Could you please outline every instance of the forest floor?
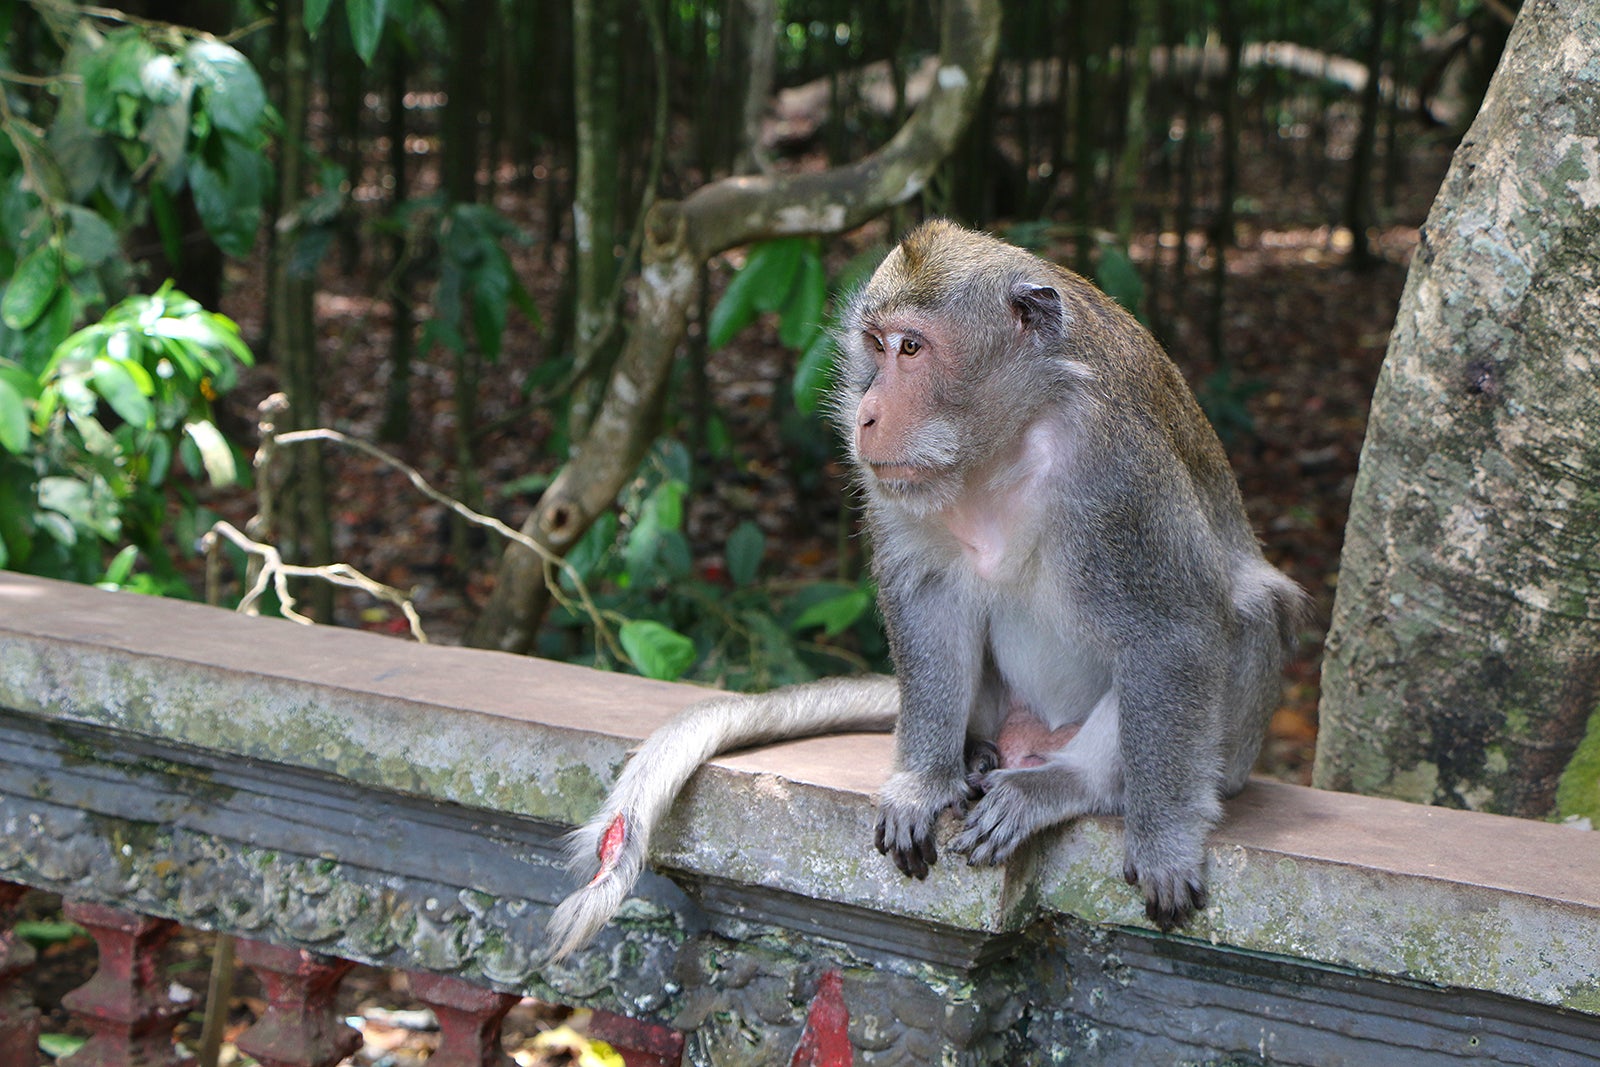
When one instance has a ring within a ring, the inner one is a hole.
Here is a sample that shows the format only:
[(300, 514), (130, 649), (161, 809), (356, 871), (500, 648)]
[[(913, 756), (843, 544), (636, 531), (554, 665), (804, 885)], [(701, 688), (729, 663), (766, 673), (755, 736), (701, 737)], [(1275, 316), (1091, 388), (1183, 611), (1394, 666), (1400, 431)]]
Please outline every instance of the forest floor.
[[(1336, 169), (1287, 165), (1267, 152), (1244, 157), (1238, 246), (1226, 256), (1225, 374), (1209, 341), (1211, 264), (1197, 233), (1184, 284), (1173, 281), (1177, 235), (1146, 232), (1130, 251), (1146, 277), (1157, 333), (1186, 376), (1223, 416), (1231, 458), (1266, 555), (1309, 590), (1317, 609), (1270, 730), (1260, 770), (1291, 781), (1308, 782), (1315, 739), (1320, 655), (1336, 584), (1342, 533), (1373, 389), (1420, 225), (1449, 160), (1448, 144), (1414, 144), (1407, 174), (1376, 235), (1380, 263), (1361, 274), (1348, 268), (1349, 234), (1329, 225), (1341, 200)], [(790, 476), (778, 417), (792, 357), (778, 346), (774, 323), (755, 324), (708, 359), (707, 376), (715, 406), (733, 434), (735, 462), (704, 480), (705, 490), (689, 509), (687, 534), (698, 555), (715, 556), (734, 523), (753, 518), (767, 535), (767, 572), (813, 578), (828, 574), (839, 538), (829, 524), (840, 513), (837, 465), (810, 496)], [(328, 449), (338, 557), (391, 586), (412, 590), (431, 640), (456, 642), (488, 593), (497, 548), (480, 545), (470, 561), (454, 558), (445, 511), (416, 495), (398, 474), (351, 450)], [(388, 371), (390, 318), (378, 266), (339, 264), (336, 249), (324, 265), (316, 306), (319, 351), (325, 364), (326, 425), (375, 442)], [(488, 510), (515, 526), (534, 503), (527, 479), (553, 471), (550, 417), (525, 401), (521, 383), (550, 356), (548, 332), (514, 315), (501, 362), (485, 369), (478, 398), (477, 468)], [(352, 1063), (407, 1067), (424, 1062), (435, 1035), (415, 1022), (401, 977), (361, 967), (344, 984), (342, 1008), (361, 1028), (367, 1045)], [(394, 450), (443, 490), (457, 492), (452, 363), (437, 351), (418, 360), (411, 390), (412, 434)], [(555, 318), (567, 264), (542, 215), (543, 192), (503, 181), (496, 204), (535, 239), (514, 255), (547, 327)], [(595, 1062), (556, 1010), (528, 1002), (507, 1020), (507, 1048), (522, 1065)], [(231, 267), (224, 307), (253, 342), (262, 335), (262, 268)], [(255, 405), (279, 386), (273, 366), (249, 371), (222, 411), (233, 439), (252, 441)], [(45, 948), (39, 974), (57, 994), (81, 980), (94, 955), (92, 944), (78, 935)], [(168, 952), (174, 977), (203, 991), (210, 938), (186, 933)], [(404, 634), (396, 613), (367, 601), (340, 600), (340, 623)], [(255, 507), (249, 493), (207, 495), (206, 503), (241, 527)], [(244, 978), (233, 1002), (231, 1037), (260, 1012), (259, 992)], [(880, 223), (841, 243), (843, 258), (889, 237)], [(45, 1026), (70, 1034), (75, 1026), (56, 1011)], [(731, 274), (726, 262), (710, 272), (717, 292)], [(1040, 253), (1062, 259), (1069, 248), (1048, 240)], [(355, 201), (381, 199), (377, 190), (357, 186)], [(52, 903), (40, 897), (32, 906), (47, 921)]]

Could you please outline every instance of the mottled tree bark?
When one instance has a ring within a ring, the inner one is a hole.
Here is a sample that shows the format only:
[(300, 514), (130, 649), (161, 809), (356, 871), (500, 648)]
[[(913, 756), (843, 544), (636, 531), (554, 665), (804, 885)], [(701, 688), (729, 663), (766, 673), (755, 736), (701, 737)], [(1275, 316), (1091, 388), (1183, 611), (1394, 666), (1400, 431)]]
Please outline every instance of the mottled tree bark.
[[(940, 69), (931, 92), (886, 146), (860, 161), (819, 173), (731, 177), (701, 188), (681, 202), (658, 202), (647, 218), (636, 316), (594, 421), (522, 529), (556, 554), (564, 555), (614, 499), (642, 459), (654, 432), (654, 415), (698, 291), (699, 267), (714, 254), (733, 247), (778, 236), (843, 232), (914, 196), (956, 142), (980, 100), (999, 44), (1000, 0), (951, 0), (943, 5)], [(469, 644), (528, 652), (548, 604), (542, 561), (528, 549), (512, 544), (503, 557), (494, 594), (467, 636)]]
[(1535, 817), (1555, 813), (1600, 816), (1600, 3), (1533, 0), (1523, 8), (1485, 103), (1456, 156), (1422, 233), (1376, 393), (1351, 511), (1327, 656), (1315, 782), (1320, 786)]

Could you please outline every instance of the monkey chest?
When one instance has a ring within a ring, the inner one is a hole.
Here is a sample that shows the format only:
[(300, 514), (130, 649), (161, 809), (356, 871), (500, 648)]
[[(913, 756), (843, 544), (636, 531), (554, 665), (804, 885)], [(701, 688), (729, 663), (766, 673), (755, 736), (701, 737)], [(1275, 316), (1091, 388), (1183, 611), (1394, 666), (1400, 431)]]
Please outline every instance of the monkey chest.
[(1029, 588), (1011, 587), (1009, 594), (991, 599), (987, 630), (990, 659), (1009, 698), (1022, 703), (1051, 728), (1082, 722), (1113, 683), (1111, 670), (1077, 623), (1069, 597), (1061, 587), (1048, 582), (1035, 582)]

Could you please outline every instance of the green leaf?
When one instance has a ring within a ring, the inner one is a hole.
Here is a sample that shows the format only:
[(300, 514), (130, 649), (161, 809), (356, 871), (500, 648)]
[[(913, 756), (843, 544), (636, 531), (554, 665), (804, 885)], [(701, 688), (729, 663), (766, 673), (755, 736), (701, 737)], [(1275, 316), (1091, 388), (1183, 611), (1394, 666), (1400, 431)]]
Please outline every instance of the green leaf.
[(0, 320), (11, 330), (22, 331), (34, 325), (45, 312), (61, 287), (61, 253), (53, 242), (47, 242), (34, 250), (19, 263), (0, 301)]
[(792, 391), (796, 408), (803, 413), (812, 414), (818, 407), (832, 384), (835, 353), (834, 338), (828, 330), (819, 329), (803, 352), (797, 364), (792, 385)]
[(248, 254), (253, 244), (260, 215), (260, 191), (254, 161), (237, 159), (231, 149), (227, 154), (227, 169), (215, 169), (198, 157), (191, 160), (188, 177), (196, 208), (202, 223), (215, 242), (228, 255), (239, 259)]
[(303, 7), (303, 22), (310, 37), (316, 38), (325, 20), (331, 5), (331, 0), (305, 0)]
[(148, 466), (144, 479), (147, 485), (157, 487), (165, 483), (170, 468), (173, 450), (171, 438), (164, 434), (151, 435), (146, 451)]
[(12, 928), (13, 933), (37, 949), (42, 949), (48, 945), (58, 945), (78, 937), (88, 937), (88, 932), (76, 923), (69, 923), (63, 921), (37, 920), (39, 921), (22, 921)]
[(138, 29), (130, 27), (113, 33), (114, 40), (107, 55), (104, 73), (106, 89), (113, 93), (137, 97), (144, 95), (143, 72), (148, 63), (157, 56), (155, 49), (142, 35)]
[(681, 441), (665, 437), (657, 443), (657, 458), (664, 469), (669, 479), (687, 484), (691, 481), (693, 463), (691, 455), (686, 445)]
[(200, 104), (217, 128), (243, 136), (255, 136), (265, 114), (267, 98), (261, 79), (247, 59), (234, 48), (213, 39), (195, 39), (186, 51), (186, 61), (196, 80), (208, 90)]
[[(575, 570), (579, 578), (585, 582), (590, 580), (599, 564), (612, 547), (620, 524), (617, 516), (613, 511), (602, 514), (566, 556), (567, 563)], [(570, 586), (570, 581), (563, 572), (563, 582)]]
[(788, 299), (807, 242), (792, 238), (758, 244), (752, 247), (743, 269), (736, 274), (709, 316), (707, 340), (712, 349), (723, 347), (760, 312), (778, 310)]
[(96, 390), (124, 422), (141, 429), (150, 429), (154, 420), (155, 409), (126, 364), (102, 357), (94, 361), (91, 377)]
[(232, 450), (214, 423), (202, 420), (193, 420), (184, 424), (185, 433), (198, 449), (209, 479), (214, 486), (233, 485), (238, 475)]
[(727, 542), (725, 553), (729, 577), (736, 587), (745, 587), (753, 584), (765, 550), (765, 536), (753, 521), (745, 520), (734, 529)]
[(149, 188), (149, 201), (159, 237), (169, 265), (175, 271), (180, 270), (184, 261), (182, 223), (172, 196), (162, 184), (154, 183)]
[(113, 558), (102, 579), (102, 584), (118, 587), (124, 586), (128, 580), (138, 556), (138, 548), (134, 545), (128, 545), (118, 552)]
[(683, 503), (689, 489), (686, 483), (675, 478), (664, 482), (652, 492), (644, 507), (644, 515), (648, 518), (653, 519), (660, 529), (667, 530), (681, 529), (684, 509)]
[(791, 629), (797, 631), (821, 625), (828, 636), (836, 636), (855, 623), (871, 606), (873, 597), (864, 589), (856, 587), (810, 605), (791, 625)]
[(1096, 281), (1100, 288), (1118, 302), (1127, 311), (1138, 316), (1144, 293), (1143, 280), (1125, 249), (1115, 244), (1106, 243), (1101, 245), (1096, 271)]
[(77, 205), (63, 205), (63, 212), (70, 221), (70, 227), (64, 240), (64, 251), (80, 259), (85, 267), (96, 267), (103, 263), (118, 251), (119, 245), (117, 234), (110, 224), (98, 213)]
[(59, 1060), (81, 1049), (87, 1042), (87, 1037), (62, 1033), (40, 1033), (38, 1043), (40, 1050)]
[(780, 343), (789, 348), (804, 350), (821, 330), (827, 295), (827, 280), (819, 249), (814, 242), (806, 242), (794, 285), (780, 311), (779, 333)]
[(623, 625), (619, 632), (619, 641), (636, 668), (647, 677), (662, 680), (676, 680), (695, 662), (696, 652), (693, 641), (686, 636), (658, 622), (651, 620), (633, 620)]
[(364, 65), (370, 66), (381, 37), (386, 14), (386, 0), (346, 0), (346, 8), (353, 45)]
[(0, 378), (0, 448), (15, 455), (23, 455), (28, 451), (30, 442), (30, 419), (24, 396), (8, 381)]
[(814, 242), (805, 238), (784, 238), (760, 244), (753, 252), (746, 269), (754, 269), (756, 290), (752, 298), (757, 309), (762, 312), (776, 312), (788, 302), (802, 262)]
[[(38, 499), (40, 508), (65, 518), (75, 530), (63, 544), (76, 543), (76, 529), (89, 531), (106, 540), (112, 540), (120, 535), (121, 527), (114, 503), (88, 483), (76, 478), (61, 476), (47, 476), (39, 480)], [(52, 534), (61, 540), (58, 531)]]
[(183, 94), (184, 78), (172, 56), (158, 53), (150, 57), (143, 65), (139, 72), (140, 89), (147, 100), (157, 105), (171, 104)]

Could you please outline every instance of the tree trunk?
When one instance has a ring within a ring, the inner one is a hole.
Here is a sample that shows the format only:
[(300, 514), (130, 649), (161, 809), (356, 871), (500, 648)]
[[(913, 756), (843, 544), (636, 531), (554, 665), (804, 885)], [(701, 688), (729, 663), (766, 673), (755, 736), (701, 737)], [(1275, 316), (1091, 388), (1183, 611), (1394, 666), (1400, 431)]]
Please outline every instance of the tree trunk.
[[(452, 6), (449, 22), (450, 56), (447, 70), (441, 178), (447, 203), (466, 204), (479, 201), (478, 169), (482, 159), (483, 135), (480, 119), (484, 109), (484, 81), (483, 58), (488, 46), (489, 19), (494, 13), (492, 5), (460, 1)], [(462, 346), (455, 351), (453, 380), (455, 497), (472, 508), (482, 511), (483, 499), (475, 437), (479, 425), (478, 396), (484, 361), (466, 325), (479, 294), (467, 292), (462, 311)], [(451, 555), (461, 575), (472, 571), (473, 535), (464, 519), (450, 514)]]
[[(414, 254), (410, 247), (411, 237), (405, 229), (396, 228), (389, 241), (389, 297), (391, 301), (393, 326), (391, 335), (390, 372), (386, 385), (384, 411), (379, 434), (380, 440), (392, 443), (407, 441), (411, 430), (410, 386), (414, 345), (414, 317), (410, 279)], [(398, 217), (400, 208), (409, 196), (409, 171), (406, 153), (407, 128), (405, 99), (409, 62), (406, 48), (391, 33), (388, 45), (388, 116), (386, 124), (389, 172), (393, 181), (391, 192), (391, 214)]]
[[(992, 70), (999, 39), (1000, 0), (948, 0), (941, 15), (941, 66), (932, 91), (886, 146), (866, 158), (825, 172), (726, 179), (701, 188), (682, 202), (658, 202), (648, 216), (638, 291), (638, 313), (594, 422), (522, 528), (555, 554), (563, 555), (607, 508), (636, 469), (651, 440), (653, 418), (698, 291), (699, 268), (709, 257), (728, 248), (785, 235), (839, 233), (859, 225), (918, 192), (954, 145), (972, 116)], [(549, 601), (540, 558), (526, 548), (512, 544), (504, 555), (493, 597), (468, 634), (468, 643), (522, 652), (530, 648)]]
[(1240, 128), (1240, 77), (1243, 42), (1243, 29), (1233, 0), (1219, 0), (1220, 28), (1225, 50), (1225, 68), (1220, 91), (1221, 129), (1219, 151), (1219, 173), (1215, 215), (1211, 235), (1213, 251), (1211, 300), (1208, 316), (1208, 333), (1213, 360), (1222, 368), (1228, 364), (1226, 317), (1227, 289), (1227, 255), (1236, 243), (1236, 220), (1234, 202), (1236, 197)]
[[(317, 358), (313, 296), (315, 278), (295, 271), (294, 243), (300, 238), (301, 203), (304, 196), (308, 100), (311, 80), (309, 46), (304, 27), (300, 0), (287, 0), (280, 9), (284, 36), (281, 110), (284, 125), (280, 151), (278, 216), (280, 244), (275, 257), (270, 296), (274, 359), (282, 371), (284, 388), (290, 400), (289, 428), (304, 429), (320, 425), (320, 383), (323, 370)], [(319, 448), (303, 448), (293, 451), (292, 474), (284, 486), (279, 541), (289, 545), (288, 557), (313, 564), (329, 563), (333, 557), (325, 465)], [(332, 622), (332, 586), (318, 581), (310, 586), (311, 615), (320, 622)], [(282, 225), (285, 220), (294, 220), (286, 229)]]
[(1600, 82), (1600, 4), (1533, 0), (1523, 8), (1482, 110), (1460, 147), (1421, 235), (1376, 393), (1352, 505), (1326, 662), (1315, 780), (1319, 786), (1526, 816), (1600, 815), (1600, 327)]
[(593, 416), (601, 390), (595, 385), (611, 364), (616, 308), (611, 293), (617, 269), (619, 188), (621, 180), (620, 129), (623, 120), (618, 49), (620, 22), (617, 6), (609, 0), (574, 0), (572, 5), (576, 147), (575, 185), (573, 202), (575, 295), (574, 388), (569, 415), (569, 430), (576, 438), (584, 432)]
[(1371, 245), (1368, 232), (1373, 220), (1373, 165), (1381, 104), (1382, 61), (1384, 53), (1385, 16), (1391, 0), (1371, 0), (1369, 15), (1370, 22), (1367, 55), (1368, 78), (1362, 93), (1360, 124), (1356, 138), (1347, 188), (1344, 218), (1352, 239), (1350, 264), (1355, 270), (1369, 270), (1379, 260)]

